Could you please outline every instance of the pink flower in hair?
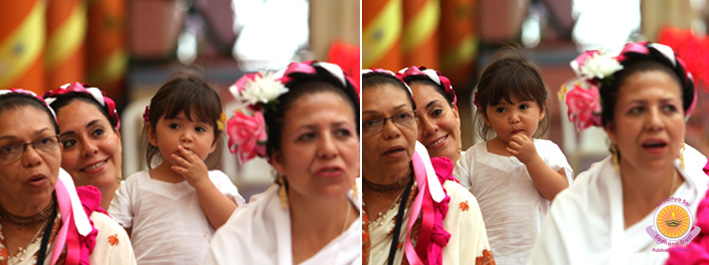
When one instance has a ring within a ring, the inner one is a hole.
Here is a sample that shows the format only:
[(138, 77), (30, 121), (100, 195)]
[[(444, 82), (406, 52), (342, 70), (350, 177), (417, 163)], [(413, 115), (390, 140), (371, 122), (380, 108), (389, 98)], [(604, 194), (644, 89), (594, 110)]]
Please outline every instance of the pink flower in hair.
[(236, 111), (234, 116), (227, 121), (227, 128), (226, 132), (229, 137), (228, 145), (231, 152), (233, 153), (237, 153), (242, 163), (254, 158), (257, 156), (266, 157), (267, 155), (265, 146), (267, 139), (266, 127), (263, 114), (259, 111), (254, 112), (253, 116), (249, 116), (240, 111)]
[(601, 120), (600, 116), (601, 108), (599, 91), (597, 86), (593, 85), (588, 89), (583, 88), (578, 84), (576, 84), (573, 89), (566, 94), (566, 104), (568, 107), (568, 117), (571, 122), (576, 122), (576, 127), (578, 132), (591, 126), (601, 126)]

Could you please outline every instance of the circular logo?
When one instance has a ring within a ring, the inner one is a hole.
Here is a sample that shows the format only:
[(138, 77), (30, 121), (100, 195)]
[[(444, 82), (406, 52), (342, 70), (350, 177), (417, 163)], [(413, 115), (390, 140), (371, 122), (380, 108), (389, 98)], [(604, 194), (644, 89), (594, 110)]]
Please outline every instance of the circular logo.
[(679, 203), (667, 203), (663, 205), (656, 211), (654, 221), (654, 228), (658, 231), (661, 236), (668, 240), (677, 240), (681, 237), (685, 236), (690, 230), (693, 224), (693, 218), (686, 206)]

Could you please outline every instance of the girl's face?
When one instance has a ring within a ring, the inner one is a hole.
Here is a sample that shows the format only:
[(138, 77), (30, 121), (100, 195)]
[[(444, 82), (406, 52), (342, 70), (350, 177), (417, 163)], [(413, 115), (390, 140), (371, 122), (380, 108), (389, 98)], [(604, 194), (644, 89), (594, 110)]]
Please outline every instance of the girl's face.
[(512, 103), (503, 99), (496, 105), (489, 105), (485, 108), (487, 112), (484, 116), (485, 124), (493, 129), (497, 135), (495, 139), (507, 145), (513, 135), (520, 133), (524, 134), (531, 138), (535, 133), (538, 128), (539, 122), (544, 118), (547, 102), (545, 101), (540, 109), (538, 102), (532, 100), (520, 101), (514, 98)]
[[(30, 105), (4, 110), (0, 115), (0, 205), (18, 214), (18, 205), (35, 205), (48, 202), (52, 195), (58, 177), (61, 160), (61, 148), (56, 137), (54, 127), (46, 112)], [(34, 147), (28, 143), (35, 142)]]
[(407, 172), (410, 163), (415, 150), (415, 143), (417, 139), (417, 122), (407, 92), (390, 84), (384, 84), (376, 86), (368, 87), (362, 91), (362, 123), (363, 145), (363, 174), (370, 174), (378, 172)]
[(163, 115), (154, 126), (147, 126), (150, 144), (157, 147), (164, 162), (169, 162), (171, 166), (175, 164), (170, 155), (175, 154), (180, 157), (178, 146), (181, 146), (197, 155), (201, 160), (205, 160), (216, 148), (217, 139), (214, 139), (214, 132), (215, 128), (208, 122), (199, 121), (194, 114), (190, 121), (182, 111), (172, 118), (167, 118)]
[(355, 178), (359, 172), (359, 138), (356, 131), (355, 115), (350, 103), (334, 92), (320, 92), (312, 94), (306, 94), (295, 100), (285, 115), (281, 140), (281, 149), (272, 156), (272, 164), (279, 174), (285, 176), (289, 184), (289, 192), (291, 196), (304, 197), (329, 197), (346, 195), (353, 187)]
[(78, 186), (91, 185), (103, 190), (117, 184), (121, 167), (122, 152), (119, 133), (114, 131), (110, 123), (96, 105), (80, 100), (75, 100), (57, 111), (57, 118), (60, 128), (60, 141), (63, 146), (62, 159), (62, 167), (71, 175)]
[(461, 133), (460, 124), (460, 120), (456, 106), (451, 107), (443, 96), (437, 92), (436, 88), (430, 85), (418, 83), (414, 83), (410, 85), (413, 92), (416, 105), (418, 106), (416, 112), (419, 119), (418, 136), (418, 140), (426, 147), (431, 157), (445, 156), (454, 161), (459, 158), (460, 138)]
[(619, 89), (617, 102), (615, 106), (614, 121), (605, 128), (612, 143), (616, 144), (621, 155), (621, 165), (625, 164), (634, 167), (650, 169), (665, 169), (672, 166), (679, 153), (680, 146), (685, 134), (685, 124), (683, 106), (679, 84), (665, 72), (656, 70), (636, 73), (628, 77)]

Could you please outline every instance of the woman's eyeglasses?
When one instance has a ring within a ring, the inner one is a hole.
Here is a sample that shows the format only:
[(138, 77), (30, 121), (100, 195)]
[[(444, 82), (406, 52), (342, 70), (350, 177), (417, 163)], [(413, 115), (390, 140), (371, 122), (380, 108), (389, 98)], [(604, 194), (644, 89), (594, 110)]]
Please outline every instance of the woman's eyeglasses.
[(416, 116), (414, 111), (405, 111), (390, 117), (387, 117), (375, 119), (368, 119), (363, 121), (362, 129), (364, 134), (371, 134), (378, 133), (384, 126), (387, 120), (391, 120), (393, 123), (399, 127), (404, 127), (412, 125), (414, 123)]
[(49, 154), (55, 151), (58, 146), (59, 140), (59, 135), (53, 135), (38, 139), (28, 143), (11, 143), (0, 147), (0, 159), (8, 162), (16, 160), (20, 158), (26, 149), (28, 145), (32, 146), (36, 150), (45, 154)]

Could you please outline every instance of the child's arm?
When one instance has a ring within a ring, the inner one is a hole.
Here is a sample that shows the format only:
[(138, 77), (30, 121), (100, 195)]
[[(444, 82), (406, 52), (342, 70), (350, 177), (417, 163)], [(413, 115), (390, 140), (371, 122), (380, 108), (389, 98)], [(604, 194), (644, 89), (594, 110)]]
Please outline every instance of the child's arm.
[(536, 150), (533, 139), (523, 134), (516, 134), (511, 137), (507, 150), (512, 155), (518, 158), (526, 167), (537, 189), (547, 200), (552, 201), (559, 192), (569, 186), (565, 173), (563, 168), (556, 172), (548, 166), (539, 155)]
[(208, 169), (202, 160), (194, 153), (185, 149), (180, 146), (180, 156), (173, 154), (172, 159), (177, 163), (171, 167), (173, 171), (183, 176), (187, 180), (188, 184), (195, 188), (200, 204), (209, 221), (215, 230), (222, 226), (229, 218), (238, 205), (219, 191), (209, 177)]

